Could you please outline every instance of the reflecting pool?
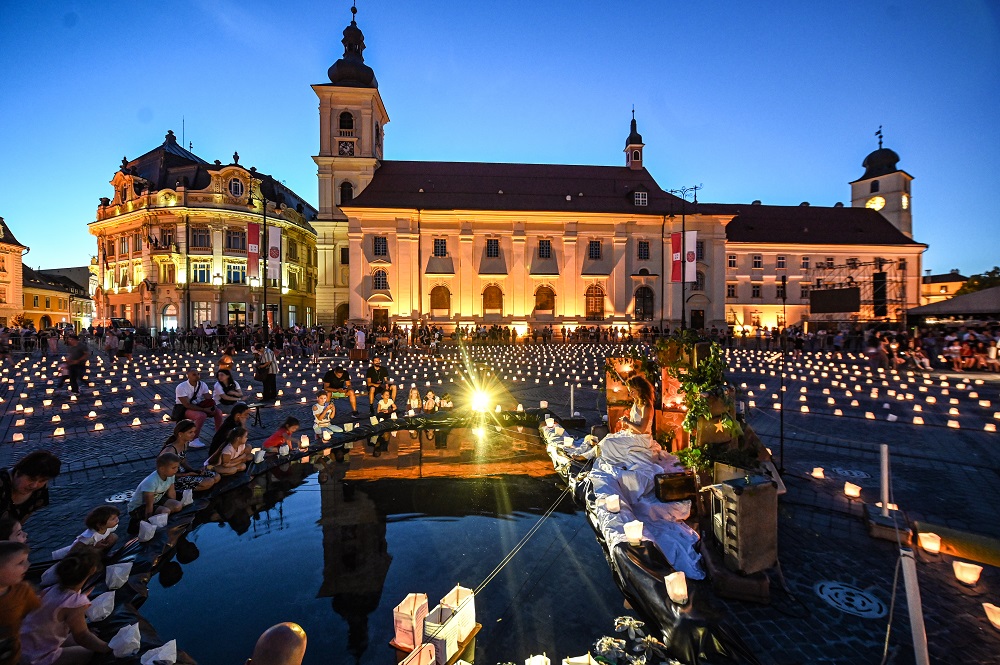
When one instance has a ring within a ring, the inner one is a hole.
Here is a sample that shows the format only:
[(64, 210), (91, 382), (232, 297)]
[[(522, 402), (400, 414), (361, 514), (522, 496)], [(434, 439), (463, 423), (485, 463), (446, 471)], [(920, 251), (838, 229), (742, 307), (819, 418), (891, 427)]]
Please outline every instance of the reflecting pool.
[[(165, 639), (177, 637), (179, 646), (201, 664), (242, 663), (262, 630), (281, 621), (295, 621), (306, 629), (309, 642), (305, 663), (395, 663), (395, 651), (387, 644), (393, 636), (392, 609), (410, 592), (427, 592), (431, 607), (457, 583), (476, 589), (563, 493), (543, 447), (530, 428), (496, 430), (492, 428), (401, 431), (358, 442), (341, 464), (331, 453), (292, 462), (216, 498), (199, 515), (196, 526), (186, 539), (197, 548), (182, 546), (151, 588), (141, 612)], [(477, 621), (484, 626), (475, 643), (475, 661), (480, 663), (521, 662), (529, 655), (546, 651), (553, 660), (586, 652), (595, 639), (613, 631), (613, 618), (623, 613), (622, 599), (583, 511), (566, 495), (517, 556), (476, 596)]]

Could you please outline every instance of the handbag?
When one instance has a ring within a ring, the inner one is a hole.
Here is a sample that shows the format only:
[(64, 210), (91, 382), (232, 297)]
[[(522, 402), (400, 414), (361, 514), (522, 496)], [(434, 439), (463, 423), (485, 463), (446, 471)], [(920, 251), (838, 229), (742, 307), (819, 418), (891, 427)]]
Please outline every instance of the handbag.
[(655, 493), (658, 500), (662, 502), (670, 502), (696, 498), (697, 490), (694, 474), (689, 472), (671, 473), (656, 474), (654, 478), (655, 484)]
[(184, 419), (186, 415), (187, 407), (183, 404), (175, 404), (171, 413), (171, 420), (177, 422)]

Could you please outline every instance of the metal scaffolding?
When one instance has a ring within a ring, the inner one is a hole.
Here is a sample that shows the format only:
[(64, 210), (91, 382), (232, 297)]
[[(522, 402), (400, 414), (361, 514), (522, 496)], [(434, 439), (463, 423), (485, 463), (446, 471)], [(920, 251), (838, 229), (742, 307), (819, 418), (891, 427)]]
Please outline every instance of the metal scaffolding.
[[(860, 292), (860, 310), (856, 312), (816, 313), (810, 311), (809, 320), (815, 322), (900, 322), (905, 325), (907, 303), (906, 282), (907, 262), (877, 258), (867, 262), (850, 260), (840, 265), (823, 262), (814, 265), (809, 271), (810, 290), (858, 288)], [(886, 313), (876, 312), (876, 282), (880, 273), (885, 274), (884, 304)]]

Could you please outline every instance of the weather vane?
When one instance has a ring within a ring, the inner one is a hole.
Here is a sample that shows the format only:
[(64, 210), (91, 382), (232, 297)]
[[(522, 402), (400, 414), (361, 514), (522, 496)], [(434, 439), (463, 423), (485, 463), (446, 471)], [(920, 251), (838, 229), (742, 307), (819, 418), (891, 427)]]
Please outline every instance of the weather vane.
[(875, 134), (878, 137), (879, 149), (881, 149), (883, 144), (883, 137), (882, 126), (881, 124)]

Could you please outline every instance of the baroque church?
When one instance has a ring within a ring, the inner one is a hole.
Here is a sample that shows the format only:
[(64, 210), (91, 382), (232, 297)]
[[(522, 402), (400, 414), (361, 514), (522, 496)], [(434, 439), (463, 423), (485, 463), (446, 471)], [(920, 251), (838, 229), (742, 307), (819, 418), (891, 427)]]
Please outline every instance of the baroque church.
[[(444, 326), (497, 323), (516, 327), (593, 325), (694, 327), (794, 325), (811, 320), (896, 320), (919, 302), (922, 244), (912, 240), (911, 176), (897, 167), (898, 154), (881, 146), (863, 160), (864, 175), (851, 183), (851, 206), (779, 206), (697, 202), (666, 192), (643, 166), (645, 145), (633, 116), (620, 166), (386, 160), (383, 136), (389, 118), (374, 71), (364, 62), (365, 38), (353, 17), (343, 34), (344, 55), (328, 69), (329, 82), (312, 86), (319, 99), (320, 137), (318, 156), (319, 206), (316, 220), (319, 279), (315, 296), (320, 323), (330, 324), (348, 319), (382, 325), (424, 322)], [(824, 314), (809, 311), (812, 292), (858, 285), (860, 303), (853, 312)], [(684, 230), (695, 246), (684, 247), (685, 271), (674, 270), (680, 252), (670, 244)]]

